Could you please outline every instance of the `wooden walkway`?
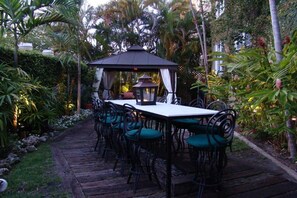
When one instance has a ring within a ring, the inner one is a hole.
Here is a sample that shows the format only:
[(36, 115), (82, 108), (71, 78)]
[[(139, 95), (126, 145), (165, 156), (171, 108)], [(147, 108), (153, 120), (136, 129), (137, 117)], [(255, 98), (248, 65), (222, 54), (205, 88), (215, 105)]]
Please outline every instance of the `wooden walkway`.
[[(64, 133), (53, 141), (52, 148), (56, 163), (58, 172), (63, 180), (63, 184), (75, 198), (86, 197), (103, 197), (101, 198), (119, 197), (123, 198), (130, 197), (150, 197), (154, 198), (165, 197), (165, 191), (157, 187), (157, 185), (151, 182), (145, 176), (139, 184), (137, 192), (133, 193), (133, 184), (127, 184), (127, 176), (121, 176), (119, 170), (113, 171), (114, 161), (111, 159), (106, 162), (94, 149), (96, 139), (96, 135), (93, 126), (93, 120), (90, 119), (79, 124), (73, 128), (69, 129)], [(222, 191), (216, 192), (209, 190), (205, 190), (204, 197), (235, 197), (237, 198), (250, 197), (254, 198), (259, 197), (297, 197), (297, 183), (291, 181), (290, 177), (272, 163), (255, 152), (237, 152), (229, 154), (229, 163), (224, 174), (224, 179)], [(194, 186), (191, 182), (191, 175), (184, 175), (173, 178), (173, 197), (185, 198), (196, 197), (196, 193), (192, 191)]]

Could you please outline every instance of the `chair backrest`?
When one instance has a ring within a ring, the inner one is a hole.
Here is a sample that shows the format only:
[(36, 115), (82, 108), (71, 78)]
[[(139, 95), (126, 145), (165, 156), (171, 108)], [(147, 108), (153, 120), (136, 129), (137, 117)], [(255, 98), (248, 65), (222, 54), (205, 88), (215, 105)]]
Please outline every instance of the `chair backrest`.
[(228, 107), (226, 103), (220, 100), (215, 100), (217, 101), (212, 101), (212, 102), (208, 104), (206, 108), (209, 109), (216, 110), (220, 111), (221, 110), (227, 109)]
[(163, 96), (158, 99), (158, 102), (165, 103), (167, 102), (167, 96), (165, 95)]
[(108, 116), (109, 124), (110, 124), (114, 125), (118, 123), (123, 121), (122, 116), (123, 118), (123, 111), (122, 107), (119, 106), (114, 104), (115, 103), (108, 102), (104, 103), (106, 104), (104, 109), (106, 119)]
[(93, 97), (92, 100), (92, 106), (95, 113), (98, 109), (101, 109), (104, 103), (104, 101), (99, 98), (97, 98)]
[(133, 106), (129, 104), (125, 104), (123, 105), (124, 117), (124, 131), (125, 133), (132, 130), (137, 130), (136, 135), (135, 133), (135, 138), (138, 139), (141, 131), (142, 126), (143, 128), (143, 123), (141, 115), (139, 111)]
[(99, 99), (94, 99), (92, 105), (93, 103), (93, 115), (96, 123), (97, 122), (102, 122), (102, 116), (104, 116), (104, 114), (105, 106), (106, 106), (104, 101), (98, 98)]
[(181, 97), (175, 97), (172, 102), (172, 104), (181, 105), (182, 101), (181, 102)]
[[(210, 143), (211, 136), (215, 142), (216, 140), (216, 143), (222, 146), (231, 146), (233, 138), (235, 128), (236, 120), (237, 115), (235, 110), (231, 109), (225, 109), (220, 111), (214, 115), (208, 120), (207, 129), (208, 139)], [(218, 139), (218, 137), (222, 138), (223, 136), (224, 140), (223, 142)]]
[(189, 102), (188, 106), (200, 108), (205, 108), (205, 104), (203, 100), (204, 99), (198, 98), (195, 99)]

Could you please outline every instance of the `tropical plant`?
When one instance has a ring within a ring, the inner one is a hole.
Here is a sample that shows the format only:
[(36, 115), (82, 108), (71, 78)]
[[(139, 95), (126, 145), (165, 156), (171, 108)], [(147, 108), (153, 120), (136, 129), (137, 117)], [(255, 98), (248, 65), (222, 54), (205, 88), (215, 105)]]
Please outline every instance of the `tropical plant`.
[[(260, 36), (267, 38), (269, 38), (270, 34), (269, 8), (268, 1), (254, 0), (240, 0), (242, 1), (234, 0), (211, 0), (212, 4), (213, 19), (210, 21), (211, 27), (211, 38), (213, 42), (223, 42), (226, 51), (231, 52), (235, 52), (234, 42), (241, 42), (246, 40), (242, 33), (248, 33), (252, 38), (256, 38)], [(215, 17), (216, 15), (216, 11), (221, 8), (217, 7), (223, 2), (223, 13), (219, 17)]]
[(284, 0), (280, 1), (276, 1), (279, 2), (278, 7), (278, 14), (281, 26), (282, 34), (282, 35), (287, 36), (291, 35), (296, 28), (297, 26), (297, 14), (296, 9), (297, 5), (297, 1), (293, 0)]
[(205, 17), (207, 12), (204, 11), (204, 7), (206, 3), (205, 3), (201, 0), (199, 2), (199, 9), (196, 10), (199, 10), (198, 14), (199, 14), (201, 21), (201, 25), (199, 24), (198, 23), (195, 12), (193, 6), (192, 1), (190, 0), (190, 6), (193, 17), (193, 21), (195, 25), (196, 30), (198, 35), (201, 51), (202, 57), (202, 61), (204, 68), (206, 78), (206, 84), (208, 84), (208, 80), (207, 77), (209, 72), (208, 63), (208, 54), (206, 36), (207, 36), (206, 33)]
[(1, 37), (5, 36), (7, 37), (11, 35), (14, 40), (14, 62), (15, 66), (18, 66), (18, 44), (20, 37), (27, 35), (30, 32), (36, 27), (54, 22), (68, 22), (67, 18), (65, 18), (61, 10), (67, 8), (72, 7), (74, 1), (54, 0), (40, 0), (36, 1), (26, 0), (0, 0), (0, 29)]
[(0, 115), (0, 148), (5, 149), (9, 144), (8, 137), (10, 132), (18, 132), (22, 128), (30, 131), (44, 129), (49, 121), (56, 116), (54, 109), (56, 105), (55, 102), (55, 96), (51, 95), (52, 91), (48, 91), (45, 87), (41, 86), (39, 82), (33, 79), (25, 72), (20, 68), (11, 67), (5, 64), (0, 64), (0, 73), (1, 77), (0, 82), (0, 106), (1, 110)]
[[(262, 39), (259, 47), (251, 49), (242, 49), (238, 54), (224, 54), (220, 53), (215, 55), (222, 56), (219, 60), (223, 60), (223, 64), (226, 69), (225, 78), (218, 77), (214, 78), (210, 78), (210, 86), (215, 85), (207, 90), (211, 93), (215, 93), (220, 97), (225, 96), (218, 94), (223, 89), (228, 92), (228, 99), (234, 98), (237, 103), (234, 104), (240, 115), (238, 121), (242, 128), (251, 130), (261, 136), (269, 137), (275, 140), (285, 135), (287, 131), (295, 135), (297, 130), (286, 125), (287, 120), (297, 115), (297, 110), (296, 106), (297, 98), (297, 87), (295, 81), (295, 77), (297, 73), (297, 30), (293, 36), (291, 42), (285, 46), (282, 52), (284, 58), (279, 62), (277, 61), (274, 50), (269, 50)], [(285, 142), (285, 145), (289, 142)]]
[(8, 125), (12, 125), (12, 122), (14, 114), (14, 105), (16, 101), (20, 99), (19, 92), (28, 88), (30, 88), (33, 86), (31, 84), (27, 84), (23, 83), (28, 76), (25, 72), (18, 68), (13, 68), (8, 66), (4, 64), (0, 64), (0, 73), (1, 77), (0, 82), (1, 80), (0, 87), (0, 105), (1, 109), (0, 116), (0, 146), (1, 148), (5, 148), (8, 144)]
[[(75, 1), (75, 6), (65, 11), (64, 14), (69, 19), (69, 23), (65, 24), (61, 23), (51, 28), (50, 35), (53, 42), (53, 48), (58, 55), (63, 65), (68, 65), (66, 64), (69, 60), (73, 60), (77, 62), (77, 73), (76, 77), (77, 85), (77, 99), (76, 101), (77, 113), (80, 113), (81, 103), (81, 76), (82, 60), (91, 60), (91, 57), (89, 53), (93, 48), (90, 42), (92, 40), (92, 36), (89, 31), (92, 27), (93, 23), (93, 16), (94, 12), (93, 7), (88, 7), (85, 9), (83, 0), (78, 0), (80, 1)], [(72, 83), (69, 82), (73, 80), (71, 80), (68, 73), (67, 78), (67, 93), (68, 97), (67, 102), (67, 107), (70, 102), (70, 92)], [(68, 71), (68, 68), (65, 69)]]

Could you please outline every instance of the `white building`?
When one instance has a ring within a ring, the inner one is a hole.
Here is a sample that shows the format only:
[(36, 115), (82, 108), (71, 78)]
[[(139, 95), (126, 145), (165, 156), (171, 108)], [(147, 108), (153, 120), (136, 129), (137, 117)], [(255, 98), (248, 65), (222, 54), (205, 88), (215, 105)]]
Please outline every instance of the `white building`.
[(46, 49), (42, 51), (42, 54), (48, 56), (54, 56), (54, 52), (50, 49)]
[(31, 43), (26, 43), (20, 42), (18, 45), (19, 49), (22, 50), (33, 50), (33, 44)]

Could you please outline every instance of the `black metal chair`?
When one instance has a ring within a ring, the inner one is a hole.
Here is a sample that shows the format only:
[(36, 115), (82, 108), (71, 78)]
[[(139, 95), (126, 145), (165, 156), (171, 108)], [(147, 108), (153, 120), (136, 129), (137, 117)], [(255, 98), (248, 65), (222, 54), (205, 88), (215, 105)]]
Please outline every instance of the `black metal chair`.
[(227, 109), (228, 107), (228, 105), (224, 102), (221, 100), (217, 100), (210, 102), (206, 107), (207, 109), (218, 110), (220, 111), (221, 110)]
[[(130, 154), (128, 148), (128, 144), (127, 139), (125, 136), (125, 125), (124, 121), (125, 109), (124, 107), (120, 107), (116, 105), (112, 105), (114, 110), (113, 111), (117, 112), (117, 122), (115, 122), (111, 123), (112, 137), (112, 146), (116, 154), (116, 158), (113, 169), (115, 171), (117, 167), (118, 162), (120, 162), (120, 171), (121, 175), (124, 175), (124, 171), (126, 166), (130, 163)], [(141, 127), (141, 123), (139, 122), (134, 125), (135, 129)], [(133, 128), (132, 125), (131, 128)]]
[(128, 104), (124, 104), (124, 128), (125, 136), (128, 142), (129, 152), (131, 160), (131, 166), (130, 173), (128, 177), (127, 183), (130, 183), (131, 178), (134, 177), (134, 191), (135, 193), (140, 179), (140, 176), (144, 174), (149, 176), (149, 178), (152, 182), (152, 174), (160, 188), (160, 184), (156, 175), (154, 164), (155, 164), (156, 155), (156, 151), (162, 138), (162, 132), (151, 128), (146, 128), (144, 125), (144, 118), (138, 110), (134, 107)]
[(181, 97), (175, 97), (172, 102), (172, 104), (179, 105), (183, 104), (182, 103), (182, 101)]
[(115, 151), (117, 145), (116, 144), (115, 140), (116, 135), (115, 133), (114, 126), (118, 124), (123, 121), (122, 115), (122, 111), (117, 106), (112, 103), (108, 102), (105, 102), (103, 109), (103, 113), (101, 115), (101, 122), (102, 128), (101, 126), (102, 135), (104, 139), (105, 143), (103, 151), (102, 156), (106, 161), (108, 158), (108, 153), (111, 152), (117, 153)]
[(98, 98), (93, 98), (92, 103), (93, 107), (94, 125), (94, 130), (95, 130), (97, 135), (97, 139), (96, 143), (94, 147), (95, 152), (99, 146), (98, 152), (100, 153), (101, 144), (103, 143), (102, 125), (103, 120), (102, 119), (103, 113), (104, 101)]
[[(191, 125), (187, 128), (190, 134), (191, 133), (196, 133), (198, 131), (200, 133), (207, 133), (204, 131), (206, 131), (208, 120), (208, 118), (206, 118), (202, 120), (201, 121), (199, 124), (195, 125)], [(220, 100), (216, 100), (211, 102), (205, 107), (208, 109), (215, 110), (219, 111), (224, 110), (228, 108), (228, 105), (224, 102)]]
[[(200, 119), (190, 118), (179, 118), (173, 120), (174, 130), (174, 136), (177, 143), (177, 148), (174, 147), (175, 152), (180, 151), (178, 150), (183, 149), (185, 148), (185, 144), (184, 140), (185, 134), (188, 128), (194, 125), (200, 124), (201, 122), (201, 120)], [(204, 108), (205, 107), (204, 102), (202, 99), (198, 98), (191, 101), (190, 102), (188, 106), (200, 108)]]
[(205, 104), (203, 99), (199, 98), (197, 98), (189, 102), (188, 106), (200, 108), (205, 108)]
[(167, 96), (165, 95), (161, 97), (157, 100), (157, 102), (166, 103), (167, 101)]
[(110, 128), (111, 140), (112, 148), (116, 155), (116, 159), (115, 160), (113, 170), (115, 171), (119, 161), (120, 163), (120, 171), (121, 175), (124, 175), (125, 166), (129, 163), (129, 158), (127, 152), (127, 145), (126, 140), (124, 136), (124, 112), (122, 107), (110, 103), (110, 106), (111, 110), (116, 117), (116, 118), (113, 119), (114, 121), (110, 123)]
[(202, 133), (198, 131), (194, 133), (197, 135), (190, 136), (186, 141), (189, 146), (190, 157), (196, 168), (195, 175), (193, 181), (199, 185), (198, 192), (198, 197), (202, 197), (203, 191), (206, 186), (219, 188), (222, 180), (223, 171), (227, 164), (226, 148), (231, 146), (233, 138), (236, 120), (236, 112), (232, 109), (225, 109), (217, 113), (210, 118), (206, 126), (206, 130)]

